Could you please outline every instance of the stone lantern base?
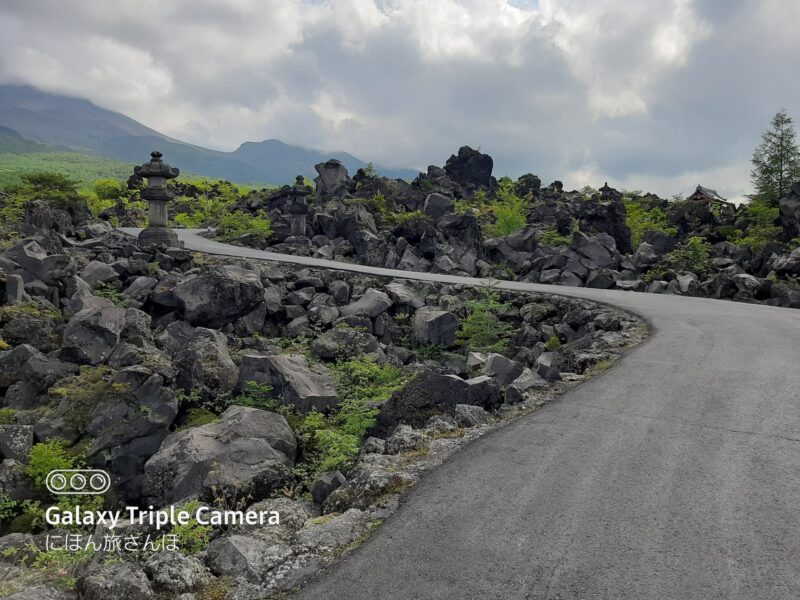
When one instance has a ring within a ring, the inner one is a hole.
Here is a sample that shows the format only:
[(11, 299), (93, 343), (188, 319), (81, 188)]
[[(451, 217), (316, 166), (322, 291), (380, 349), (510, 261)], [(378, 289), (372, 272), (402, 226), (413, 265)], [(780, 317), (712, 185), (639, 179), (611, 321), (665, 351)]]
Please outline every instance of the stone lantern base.
[(153, 226), (145, 229), (140, 232), (138, 238), (141, 246), (144, 247), (151, 245), (155, 245), (162, 244), (168, 247), (177, 247), (182, 248), (184, 244), (178, 238), (177, 234), (170, 228), (166, 227)]

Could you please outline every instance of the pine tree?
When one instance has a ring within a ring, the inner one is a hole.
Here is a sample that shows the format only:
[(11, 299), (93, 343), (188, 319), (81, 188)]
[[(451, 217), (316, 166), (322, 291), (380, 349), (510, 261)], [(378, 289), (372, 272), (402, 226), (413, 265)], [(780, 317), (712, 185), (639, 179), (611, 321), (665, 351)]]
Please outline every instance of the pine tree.
[(771, 122), (771, 129), (764, 132), (761, 142), (754, 152), (752, 162), (754, 167), (751, 173), (751, 178), (758, 197), (773, 206), (777, 206), (779, 200), (787, 194), (792, 184), (800, 179), (800, 151), (798, 147), (792, 118), (784, 110), (780, 110), (773, 118)]

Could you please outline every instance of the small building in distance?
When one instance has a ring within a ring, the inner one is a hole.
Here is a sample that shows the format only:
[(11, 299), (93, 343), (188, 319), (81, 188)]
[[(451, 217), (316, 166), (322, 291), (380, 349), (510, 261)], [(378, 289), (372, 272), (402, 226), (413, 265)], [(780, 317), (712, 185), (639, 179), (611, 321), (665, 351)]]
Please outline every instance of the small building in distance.
[(691, 195), (686, 199), (693, 201), (703, 202), (710, 205), (718, 205), (723, 206), (732, 204), (719, 195), (717, 191), (697, 185), (696, 189), (692, 195)]

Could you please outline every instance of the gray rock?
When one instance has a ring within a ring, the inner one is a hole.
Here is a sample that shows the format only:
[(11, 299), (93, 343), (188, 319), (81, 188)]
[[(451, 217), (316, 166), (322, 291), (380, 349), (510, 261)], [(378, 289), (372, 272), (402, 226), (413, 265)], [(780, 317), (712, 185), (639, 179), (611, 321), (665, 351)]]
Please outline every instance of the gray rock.
[(228, 265), (203, 268), (199, 273), (184, 280), (177, 284), (172, 292), (190, 324), (217, 327), (234, 321), (252, 311), (264, 298), (264, 289), (259, 277), (254, 271), (235, 266)]
[(176, 594), (197, 591), (201, 591), (203, 587), (208, 581), (210, 577), (202, 563), (195, 557), (183, 555), (179, 552), (157, 552), (149, 557), (144, 566), (144, 571), (152, 581), (155, 588)]
[(434, 218), (438, 218), (453, 211), (453, 199), (440, 193), (431, 193), (426, 197), (423, 208), (425, 214)]
[(335, 327), (316, 337), (310, 345), (311, 354), (320, 359), (332, 361), (351, 358), (365, 354), (377, 352), (379, 348), (378, 340), (371, 334), (349, 327)]
[(454, 418), (448, 415), (434, 415), (425, 423), (424, 430), (434, 434), (440, 434), (450, 432), (455, 430), (459, 427)]
[(17, 264), (24, 270), (28, 272), (33, 279), (37, 279), (48, 285), (56, 284), (68, 275), (71, 265), (71, 260), (67, 255), (61, 254), (48, 255), (45, 249), (33, 240), (27, 240), (6, 251), (5, 256)]
[(105, 362), (120, 339), (125, 323), (126, 309), (114, 306), (104, 306), (99, 308), (87, 308), (75, 314), (66, 325), (63, 337), (62, 356), (74, 362), (95, 365)]
[(349, 284), (341, 280), (333, 280), (328, 286), (327, 290), (337, 305), (342, 305), (349, 302), (351, 289)]
[(95, 565), (89, 568), (89, 572), (81, 577), (78, 581), (77, 587), (81, 594), (81, 598), (85, 600), (108, 600), (112, 598), (124, 598), (128, 600), (151, 600), (156, 598), (144, 573), (130, 563), (119, 563), (111, 565)]
[(457, 317), (451, 312), (424, 307), (416, 311), (413, 322), (413, 330), (416, 341), (424, 345), (430, 344), (448, 348), (454, 345), (459, 324)]
[(319, 553), (329, 552), (352, 543), (362, 535), (368, 524), (369, 520), (368, 514), (354, 507), (341, 514), (336, 516), (322, 523), (311, 522), (298, 532), (296, 545), (300, 548)]
[(512, 404), (524, 401), (526, 392), (532, 389), (538, 389), (548, 386), (547, 382), (537, 373), (526, 367), (522, 372), (506, 389), (506, 403)]
[(37, 585), (18, 592), (6, 597), (6, 600), (77, 600), (77, 594), (52, 587), (48, 585)]
[(209, 398), (221, 392), (230, 392), (234, 387), (238, 379), (238, 370), (229, 353), (225, 335), (215, 330), (198, 327), (186, 347), (176, 353), (173, 361), (177, 372), (176, 385), (187, 393), (196, 389), (205, 398)]
[(158, 280), (152, 277), (144, 276), (139, 276), (132, 280), (128, 287), (124, 290), (123, 294), (133, 299), (144, 302), (149, 294), (155, 287), (158, 282)]
[(5, 288), (6, 292), (6, 304), (11, 305), (28, 301), (30, 298), (24, 288), (24, 281), (21, 276), (15, 274), (11, 274), (6, 276), (6, 284)]
[(395, 430), (391, 436), (387, 439), (386, 446), (386, 450), (387, 454), (397, 454), (408, 451), (416, 450), (425, 447), (427, 443), (424, 433), (407, 425), (401, 424)]
[(320, 365), (310, 366), (303, 355), (271, 355), (245, 354), (242, 360), (237, 388), (241, 389), (248, 380), (271, 385), (276, 395), (282, 403), (294, 406), (299, 412), (307, 412), (314, 408), (323, 411), (340, 403), (335, 386), (326, 369)]
[(502, 386), (507, 386), (523, 373), (523, 365), (502, 355), (497, 353), (490, 353), (480, 373), (493, 378)]
[(491, 419), (490, 414), (481, 407), (472, 405), (458, 404), (455, 408), (455, 419), (457, 424), (462, 427), (475, 427), (475, 426), (488, 423)]
[(315, 479), (311, 485), (311, 494), (315, 503), (322, 504), (332, 492), (346, 483), (345, 477), (338, 471), (332, 471), (323, 474)]
[(315, 179), (317, 196), (321, 201), (326, 201), (332, 198), (344, 195), (351, 181), (346, 168), (341, 162), (335, 159), (331, 159), (323, 163), (315, 164), (315, 169), (319, 175)]
[(232, 493), (250, 493), (254, 499), (263, 498), (282, 482), (288, 469), (293, 466), (296, 449), (295, 437), (285, 418), (278, 414), (257, 409), (231, 405), (221, 416), (219, 422), (182, 430), (168, 436), (157, 453), (145, 463), (145, 493), (161, 506), (191, 497), (209, 498), (215, 490), (228, 490)]
[(245, 580), (255, 584), (260, 583), (268, 571), (281, 564), (292, 555), (292, 549), (284, 544), (276, 544), (258, 538), (236, 534), (216, 538), (209, 544), (206, 554), (206, 561), (213, 574), (220, 576), (227, 576)]
[(90, 285), (94, 285), (97, 283), (105, 283), (117, 280), (119, 279), (119, 274), (114, 268), (107, 264), (99, 261), (93, 260), (80, 272), (80, 277)]
[(384, 454), (386, 450), (386, 440), (381, 438), (370, 436), (363, 443), (361, 448), (361, 452), (365, 453), (369, 453)]
[(27, 463), (28, 454), (33, 444), (33, 426), (27, 425), (21, 425), (10, 424), (6, 425), (0, 425), (0, 455), (5, 459), (12, 459), (22, 463)]
[(359, 300), (350, 304), (341, 307), (340, 312), (342, 316), (365, 316), (374, 318), (386, 311), (392, 306), (392, 301), (387, 294), (373, 288), (369, 288)]
[(7, 351), (0, 351), (0, 387), (10, 386), (20, 381), (24, 381), (32, 385), (37, 389), (42, 391), (48, 388), (59, 379), (78, 372), (77, 365), (66, 363), (56, 359), (47, 357), (35, 348), (27, 344), (22, 344)]
[(426, 304), (423, 298), (407, 286), (397, 282), (393, 282), (383, 287), (391, 299), (396, 306), (408, 306), (415, 309), (419, 309)]

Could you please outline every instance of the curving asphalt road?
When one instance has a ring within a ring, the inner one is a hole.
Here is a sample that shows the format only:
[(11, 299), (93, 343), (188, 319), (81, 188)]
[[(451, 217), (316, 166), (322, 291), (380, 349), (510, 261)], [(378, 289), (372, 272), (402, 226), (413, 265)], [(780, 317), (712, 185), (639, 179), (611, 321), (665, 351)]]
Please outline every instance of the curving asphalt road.
[[(800, 598), (800, 311), (714, 300), (499, 281), (497, 288), (552, 293), (608, 302), (646, 317), (654, 329), (651, 337), (608, 372), (568, 392), (556, 402), (469, 445), (411, 489), (402, 507), (364, 544), (292, 598), (307, 600), (372, 600), (695, 599), (790, 600)], [(186, 230), (178, 232), (188, 248), (208, 253), (269, 260), (402, 278), (485, 285), (483, 280), (382, 269), (283, 255), (215, 243)]]

